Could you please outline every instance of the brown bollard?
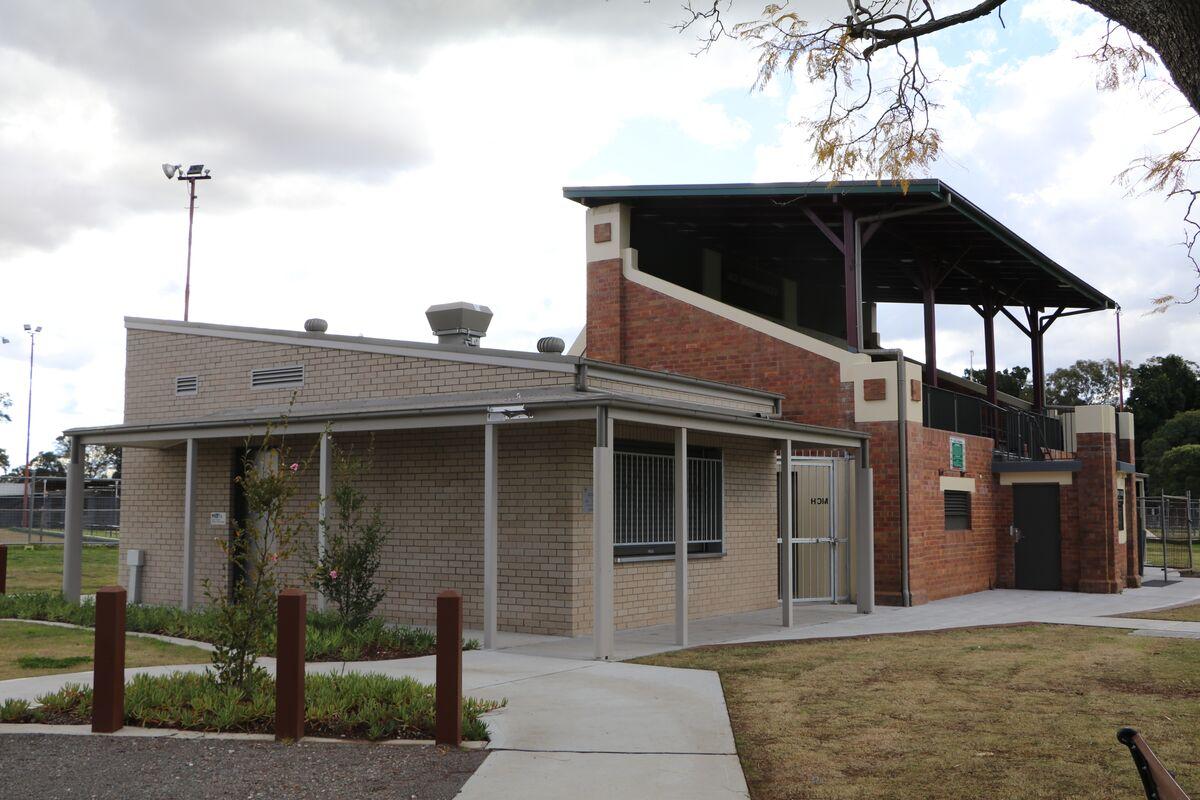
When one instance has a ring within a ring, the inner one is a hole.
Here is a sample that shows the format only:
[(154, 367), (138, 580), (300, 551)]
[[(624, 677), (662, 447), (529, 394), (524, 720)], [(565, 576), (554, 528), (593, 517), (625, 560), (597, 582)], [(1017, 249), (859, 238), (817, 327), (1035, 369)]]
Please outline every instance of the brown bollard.
[(6, 594), (7, 553), (7, 545), (0, 544), (0, 595)]
[(305, 670), (306, 596), (300, 589), (284, 589), (278, 597), (276, 672), (276, 704), (275, 739), (297, 741), (304, 737), (305, 715)]
[(462, 641), (463, 623), (461, 594), (453, 590), (444, 590), (437, 595), (436, 608), (437, 615), (436, 674), (435, 705), (436, 709), (435, 738), (437, 744), (459, 747), (462, 740)]
[(122, 728), (124, 719), (124, 682), (126, 627), (126, 590), (118, 585), (99, 588), (95, 597), (95, 630), (92, 731), (99, 733), (112, 733)]

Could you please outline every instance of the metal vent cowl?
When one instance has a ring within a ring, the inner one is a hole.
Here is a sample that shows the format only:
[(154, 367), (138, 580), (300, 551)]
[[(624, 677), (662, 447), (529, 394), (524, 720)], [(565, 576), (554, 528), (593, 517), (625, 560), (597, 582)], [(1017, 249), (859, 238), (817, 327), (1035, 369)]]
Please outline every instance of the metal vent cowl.
[(493, 315), (491, 309), (485, 306), (461, 301), (452, 303), (432, 305), (425, 312), (432, 331), (438, 338), (439, 344), (467, 346), (479, 346), (479, 340), (486, 334)]

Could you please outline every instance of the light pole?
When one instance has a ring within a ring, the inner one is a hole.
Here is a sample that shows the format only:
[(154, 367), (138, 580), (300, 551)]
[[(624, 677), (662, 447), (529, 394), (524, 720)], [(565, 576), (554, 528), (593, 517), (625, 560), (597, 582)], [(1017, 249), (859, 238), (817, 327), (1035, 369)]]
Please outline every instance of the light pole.
[[(31, 531), (31, 519), (30, 515), (32, 480), (32, 472), (30, 446), (31, 438), (32, 400), (34, 357), (36, 335), (42, 331), (42, 326), (36, 326), (26, 323), (23, 327), (30, 338), (30, 359), (28, 393), (26, 450), (25, 457), (25, 477), (23, 497), (23, 524), (27, 531)], [(31, 532), (29, 536), (31, 542)]]
[(196, 181), (210, 179), (210, 170), (205, 168), (203, 164), (193, 164), (184, 172), (181, 165), (164, 163), (160, 166), (168, 180), (175, 178), (189, 183), (189, 223), (187, 253), (187, 262), (185, 278), (184, 321), (188, 321), (190, 294), (190, 276), (192, 241), (192, 234), (196, 193)]

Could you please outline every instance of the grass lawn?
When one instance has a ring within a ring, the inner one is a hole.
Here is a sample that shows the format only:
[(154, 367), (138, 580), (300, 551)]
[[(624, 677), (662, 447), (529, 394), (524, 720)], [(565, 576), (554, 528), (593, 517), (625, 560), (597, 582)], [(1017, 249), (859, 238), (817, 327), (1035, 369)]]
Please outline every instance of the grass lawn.
[(1143, 793), (1128, 750), (1115, 740), (1116, 729), (1126, 724), (1139, 729), (1186, 790), (1200, 797), (1200, 641), (1138, 637), (1111, 629), (1035, 625), (826, 641), (686, 650), (642, 659), (641, 663), (719, 671), (740, 757), (754, 800), (813, 798), (1136, 798)]
[[(8, 552), (7, 593), (27, 592), (60, 591), (62, 587), (62, 545), (33, 546), (31, 550), (19, 545), (9, 545)], [(81, 593), (92, 594), (101, 586), (117, 584), (118, 548), (114, 546), (83, 546)]]
[[(20, 622), (0, 621), (0, 680), (73, 672), (86, 671), (92, 668), (94, 637), (90, 631)], [(126, 636), (126, 667), (136, 667), (158, 665), (208, 663), (210, 654), (197, 648), (180, 646), (142, 637)]]
[(1200, 603), (1194, 603), (1173, 608), (1151, 611), (1142, 611), (1119, 615), (1126, 618), (1151, 619), (1181, 621), (1200, 622)]

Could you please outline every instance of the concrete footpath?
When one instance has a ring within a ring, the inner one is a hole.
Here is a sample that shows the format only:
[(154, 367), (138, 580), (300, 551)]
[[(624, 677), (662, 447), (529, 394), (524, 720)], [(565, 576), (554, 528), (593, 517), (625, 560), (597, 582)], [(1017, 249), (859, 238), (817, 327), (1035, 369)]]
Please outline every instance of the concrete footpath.
[[(489, 756), (462, 788), (462, 798), (570, 798), (576, 800), (630, 798), (725, 800), (748, 797), (718, 676), (711, 672), (591, 661), (589, 639), (501, 634), (501, 650), (464, 652), (464, 693), (476, 697), (507, 700), (509, 706), (487, 715), (492, 737)], [(910, 632), (1026, 621), (1125, 628), (1134, 634), (1200, 638), (1200, 623), (1117, 618), (1113, 615), (1200, 601), (1200, 579), (1184, 579), (1165, 587), (1149, 587), (1112, 595), (996, 590), (940, 601), (909, 609), (881, 608), (872, 615), (856, 615), (850, 606), (796, 606), (796, 626), (786, 630), (777, 624), (779, 609), (698, 621), (690, 627), (693, 644), (769, 641)], [(428, 657), (390, 661), (310, 664), (308, 672), (370, 671), (434, 681), (434, 659)], [(671, 642), (670, 625), (618, 633), (617, 650), (623, 658), (676, 649)], [(0, 682), (0, 701), (12, 697), (31, 698), (69, 682), (89, 682), (90, 672)], [(154, 667), (134, 672), (169, 672), (180, 667)]]

